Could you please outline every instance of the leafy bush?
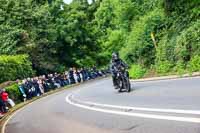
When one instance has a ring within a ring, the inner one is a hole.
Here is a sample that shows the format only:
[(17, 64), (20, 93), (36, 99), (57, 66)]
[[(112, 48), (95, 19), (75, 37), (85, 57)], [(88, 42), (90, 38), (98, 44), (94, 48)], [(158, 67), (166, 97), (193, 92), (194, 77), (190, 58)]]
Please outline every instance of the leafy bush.
[(199, 20), (194, 23), (193, 23), (188, 27), (190, 28), (187, 28), (181, 32), (180, 36), (177, 37), (176, 46), (176, 54), (178, 57), (178, 59), (181, 59), (185, 61), (189, 61), (192, 56), (197, 55), (200, 53), (200, 29), (199, 31), (200, 24), (200, 20)]
[(8, 24), (4, 25), (2, 25), (4, 24), (0, 25), (0, 33), (4, 33), (0, 35), (0, 54), (15, 54), (17, 50), (18, 51), (20, 50), (21, 46), (24, 46), (23, 37), (22, 37), (25, 32), (24, 30), (20, 29), (17, 28), (13, 26), (9, 26)]
[(170, 72), (171, 69), (173, 65), (172, 66), (171, 62), (167, 61), (161, 61), (157, 63), (156, 66), (156, 71), (160, 74), (165, 74), (169, 72)]
[(6, 93), (7, 91), (9, 95), (9, 99), (10, 98), (16, 103), (20, 102), (21, 96), (21, 94), (18, 88), (18, 84), (14, 83), (16, 84), (14, 84), (10, 86), (6, 87)]
[(126, 34), (121, 30), (113, 30), (109, 32), (109, 35), (108, 39), (104, 44), (105, 50), (109, 52), (110, 53), (112, 53), (114, 51), (119, 51), (120, 49), (123, 45), (124, 44), (125, 38), (124, 34)]
[(191, 72), (200, 71), (200, 56), (198, 55), (194, 56), (191, 60), (192, 61), (189, 61), (189, 62), (188, 66), (189, 64), (189, 69)]
[(5, 81), (12, 80), (21, 79), (26, 77), (31, 76), (33, 75), (32, 64), (28, 59), (28, 56), (26, 55), (21, 55), (11, 56), (3, 55), (1, 56), (0, 57), (0, 83)]
[(162, 32), (163, 36), (160, 38), (160, 42), (159, 40), (158, 45), (156, 53), (156, 61), (155, 61), (156, 63), (154, 64), (160, 64), (158, 63), (164, 61), (168, 60), (167, 61), (175, 63), (174, 60), (175, 62), (175, 58), (176, 56), (174, 51), (176, 42), (175, 42), (177, 35), (175, 33), (171, 32), (172, 33), (167, 33), (166, 31), (162, 31), (163, 33)]
[(57, 71), (55, 72), (62, 73), (66, 70), (68, 69), (63, 65), (58, 65), (55, 70)]
[(84, 59), (76, 60), (76, 64), (81, 65), (79, 66), (89, 67), (93, 66), (95, 63), (95, 62), (90, 56), (86, 56)]
[(129, 71), (130, 78), (136, 79), (141, 78), (145, 75), (146, 71), (147, 70), (143, 68), (139, 65), (132, 65)]
[(178, 61), (174, 69), (175, 71), (175, 73), (176, 71), (178, 75), (183, 75), (186, 71), (186, 66), (183, 61)]
[(148, 67), (152, 64), (154, 63), (156, 49), (153, 42), (151, 38), (151, 34), (152, 32), (157, 33), (159, 28), (162, 24), (164, 20), (162, 10), (158, 9), (156, 9), (139, 18), (139, 20), (133, 23), (133, 26), (129, 36), (127, 36), (127, 40), (124, 45), (124, 46), (120, 51), (120, 53), (123, 59), (124, 59), (130, 64), (134, 63), (138, 63), (144, 66)]

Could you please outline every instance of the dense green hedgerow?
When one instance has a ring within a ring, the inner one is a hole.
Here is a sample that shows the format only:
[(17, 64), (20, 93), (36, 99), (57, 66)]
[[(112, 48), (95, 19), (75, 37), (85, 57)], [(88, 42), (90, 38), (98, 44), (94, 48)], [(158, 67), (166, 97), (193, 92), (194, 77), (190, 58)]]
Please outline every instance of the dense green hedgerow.
[(177, 37), (176, 46), (176, 50), (177, 58), (180, 60), (182, 60), (186, 62), (190, 60), (193, 56), (198, 55), (200, 55), (200, 27), (199, 29), (200, 25), (200, 20), (199, 20), (194, 23), (193, 23), (188, 27), (190, 28), (187, 28), (181, 32), (180, 36)]
[(156, 72), (160, 74), (165, 74), (171, 71), (173, 66), (174, 65), (170, 63), (172, 62), (170, 62), (166, 60), (167, 61), (161, 61), (156, 64)]
[(9, 99), (10, 98), (14, 101), (16, 102), (14, 103), (17, 103), (21, 101), (21, 94), (18, 88), (18, 84), (14, 83), (16, 84), (14, 84), (10, 86), (6, 87), (6, 91), (9, 95)]
[(181, 76), (182, 75), (185, 73), (187, 73), (186, 66), (186, 64), (182, 61), (178, 61), (176, 64), (175, 68), (174, 69), (174, 70), (177, 74)]
[(33, 75), (32, 64), (29, 60), (27, 55), (15, 55), (17, 56), (9, 55), (4, 55), (0, 56), (0, 83), (5, 81), (12, 80), (20, 79), (31, 76)]
[(141, 17), (138, 21), (134, 22), (134, 25), (131, 32), (127, 38), (127, 40), (125, 44), (122, 48), (120, 52), (122, 56), (122, 58), (126, 60), (129, 64), (136, 63), (138, 63), (146, 67), (148, 67), (152, 64), (154, 63), (155, 57), (156, 48), (151, 38), (151, 33), (156, 33), (159, 27), (162, 25), (163, 21), (163, 15), (162, 10), (158, 9), (156, 9)]
[(189, 66), (189, 70), (192, 72), (195, 72), (200, 71), (200, 56), (196, 55), (197, 56), (194, 56), (191, 60), (188, 65)]
[(139, 65), (132, 65), (129, 71), (130, 78), (136, 79), (141, 78), (145, 75), (146, 71), (147, 70), (143, 68)]

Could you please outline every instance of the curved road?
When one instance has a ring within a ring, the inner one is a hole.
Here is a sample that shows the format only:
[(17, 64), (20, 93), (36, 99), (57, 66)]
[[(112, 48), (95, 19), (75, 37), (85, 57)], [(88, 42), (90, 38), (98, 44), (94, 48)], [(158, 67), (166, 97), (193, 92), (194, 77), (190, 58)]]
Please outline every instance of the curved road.
[(200, 133), (200, 77), (195, 77), (193, 78), (189, 78), (157, 81), (137, 82), (132, 82), (133, 90), (129, 93), (119, 93), (113, 89), (111, 79), (109, 78), (102, 79), (98, 81), (93, 81), (58, 93), (41, 99), (25, 107), (17, 113), (11, 118), (6, 126), (5, 133)]

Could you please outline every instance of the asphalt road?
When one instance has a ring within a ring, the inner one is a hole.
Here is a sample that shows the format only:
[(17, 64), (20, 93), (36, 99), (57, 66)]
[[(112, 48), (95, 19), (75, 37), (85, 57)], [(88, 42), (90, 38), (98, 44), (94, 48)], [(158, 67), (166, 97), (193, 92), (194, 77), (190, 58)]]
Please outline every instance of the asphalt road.
[[(129, 93), (126, 92), (120, 93), (113, 89), (111, 79), (109, 78), (99, 80), (84, 84), (41, 99), (27, 106), (21, 110), (11, 118), (6, 126), (5, 133), (200, 133), (200, 77), (196, 77), (192, 78), (189, 78), (170, 80), (139, 82), (132, 82), (132, 91)], [(124, 106), (129, 108), (124, 110)]]

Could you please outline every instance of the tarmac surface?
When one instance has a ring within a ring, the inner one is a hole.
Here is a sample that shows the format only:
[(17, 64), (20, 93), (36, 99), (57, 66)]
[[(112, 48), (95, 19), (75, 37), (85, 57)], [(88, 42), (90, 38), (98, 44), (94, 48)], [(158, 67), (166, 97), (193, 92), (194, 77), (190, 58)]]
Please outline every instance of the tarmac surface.
[(110, 78), (106, 78), (81, 85), (49, 96), (36, 101), (33, 103), (27, 106), (14, 115), (8, 122), (5, 129), (5, 133), (200, 133), (200, 77), (194, 77), (192, 78), (188, 78), (137, 82), (132, 82), (132, 91), (129, 93), (126, 92), (120, 93), (112, 87), (112, 82)]

